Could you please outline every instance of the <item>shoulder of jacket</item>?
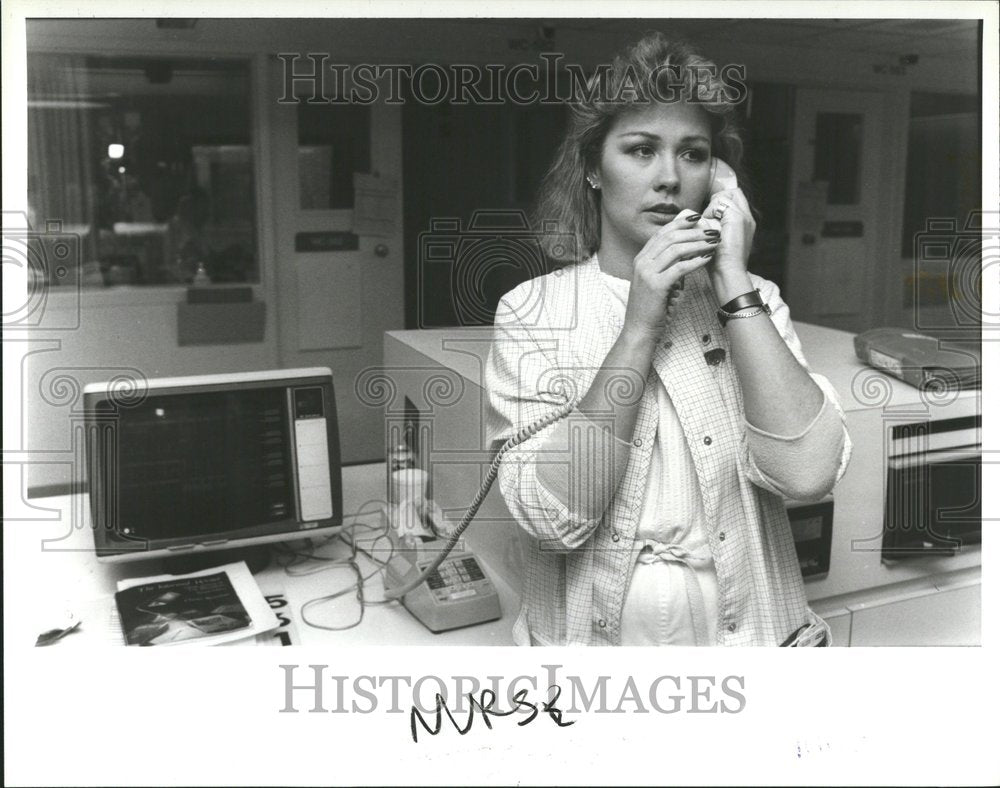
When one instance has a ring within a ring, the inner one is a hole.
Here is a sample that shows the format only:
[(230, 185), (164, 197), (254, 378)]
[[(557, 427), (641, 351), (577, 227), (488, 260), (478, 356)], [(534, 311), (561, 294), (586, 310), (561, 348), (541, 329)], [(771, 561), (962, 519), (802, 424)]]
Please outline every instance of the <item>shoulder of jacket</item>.
[(500, 305), (516, 313), (530, 313), (542, 307), (548, 310), (558, 305), (563, 305), (578, 292), (581, 269), (581, 264), (575, 263), (570, 265), (522, 282), (501, 297)]

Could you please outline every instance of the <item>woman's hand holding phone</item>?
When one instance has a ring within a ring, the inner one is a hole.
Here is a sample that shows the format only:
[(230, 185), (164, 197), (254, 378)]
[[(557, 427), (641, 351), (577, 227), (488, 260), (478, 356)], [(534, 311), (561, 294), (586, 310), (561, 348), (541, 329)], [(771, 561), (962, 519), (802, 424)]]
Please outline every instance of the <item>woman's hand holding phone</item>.
[(682, 276), (708, 264), (719, 244), (720, 231), (699, 226), (698, 221), (701, 215), (691, 210), (684, 210), (654, 234), (635, 258), (629, 298), (626, 310), (624, 330), (637, 335), (659, 339), (669, 322), (669, 309), (679, 296)]
[(712, 275), (745, 274), (756, 226), (747, 199), (740, 188), (720, 190), (713, 194), (703, 214), (703, 223), (719, 226), (721, 240), (710, 269)]
[(707, 233), (696, 226), (700, 215), (691, 210), (683, 210), (669, 223), (659, 228), (635, 257), (623, 328), (578, 407), (581, 412), (606, 414), (610, 410), (614, 412), (614, 433), (621, 441), (631, 441), (641, 400), (637, 397), (624, 398), (613, 395), (621, 388), (622, 376), (635, 374), (636, 390), (641, 391), (648, 374), (656, 348), (669, 322), (670, 307), (681, 295), (681, 278), (708, 263), (718, 243), (718, 234)]
[(720, 230), (720, 243), (713, 260), (708, 268), (719, 302), (723, 303), (750, 289), (750, 282), (747, 272), (747, 266), (756, 224), (745, 196), (739, 186), (738, 178), (732, 168), (724, 161), (713, 157), (709, 201), (699, 225)]

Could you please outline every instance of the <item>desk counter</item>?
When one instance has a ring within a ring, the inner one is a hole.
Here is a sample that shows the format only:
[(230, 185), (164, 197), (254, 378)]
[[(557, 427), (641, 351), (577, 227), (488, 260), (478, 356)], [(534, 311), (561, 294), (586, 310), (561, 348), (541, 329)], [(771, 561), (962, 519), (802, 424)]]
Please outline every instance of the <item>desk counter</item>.
[[(86, 495), (68, 495), (32, 500), (40, 516), (49, 516), (47, 520), (4, 525), (4, 549), (7, 557), (5, 587), (8, 594), (23, 595), (24, 604), (11, 604), (5, 627), (8, 642), (30, 643), (64, 611), (73, 613), (83, 620), (79, 631), (70, 634), (54, 647), (62, 648), (113, 645), (113, 594), (119, 579), (155, 575), (161, 571), (157, 562), (98, 563), (94, 554)], [(486, 571), (497, 588), (503, 614), (501, 620), (438, 634), (431, 633), (398, 603), (366, 606), (361, 624), (349, 630), (329, 631), (305, 625), (300, 612), (304, 603), (354, 585), (353, 570), (345, 566), (302, 576), (291, 576), (273, 562), (255, 577), (265, 594), (283, 593), (288, 600), (298, 640), (302, 645), (375, 646), (441, 646), (512, 645), (511, 632), (520, 596), (484, 561)], [(381, 463), (343, 468), (344, 523), (374, 524), (374, 502), (384, 500), (385, 466)], [(332, 603), (317, 604), (309, 609), (309, 620), (337, 625), (351, 622), (346, 613), (355, 613), (358, 604), (353, 593)], [(382, 577), (373, 561), (359, 553), (359, 567), (368, 578), (364, 587), (367, 600), (382, 600)], [(347, 558), (351, 551), (343, 541), (334, 540), (316, 552), (330, 558)]]

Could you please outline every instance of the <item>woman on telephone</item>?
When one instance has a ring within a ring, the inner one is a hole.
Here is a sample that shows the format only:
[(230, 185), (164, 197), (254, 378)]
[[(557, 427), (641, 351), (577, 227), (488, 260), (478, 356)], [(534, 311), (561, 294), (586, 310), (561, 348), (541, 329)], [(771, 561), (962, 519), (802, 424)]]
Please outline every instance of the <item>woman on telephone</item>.
[(756, 221), (727, 163), (738, 169), (742, 147), (732, 119), (733, 105), (708, 99), (726, 87), (703, 78), (713, 64), (659, 34), (650, 34), (624, 51), (573, 106), (569, 129), (541, 189), (538, 219), (548, 223), (543, 243), (577, 246), (577, 262), (523, 284), (501, 298), (486, 376), (494, 437), (507, 438), (571, 400), (579, 400), (571, 415), (514, 448), (502, 460), (498, 479), (507, 506), (533, 539), (514, 637), (516, 643), (544, 645), (822, 645), (830, 636), (826, 625), (809, 610), (782, 497), (805, 500), (826, 496), (845, 470), (851, 448), (837, 397), (827, 380), (810, 373), (778, 287), (746, 270)]

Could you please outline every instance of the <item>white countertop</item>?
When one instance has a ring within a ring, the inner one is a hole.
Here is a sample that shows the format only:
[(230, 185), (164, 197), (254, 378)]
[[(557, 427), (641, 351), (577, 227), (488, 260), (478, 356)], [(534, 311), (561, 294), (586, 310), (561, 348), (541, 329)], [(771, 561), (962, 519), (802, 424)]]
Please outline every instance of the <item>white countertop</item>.
[[(100, 563), (95, 558), (86, 496), (63, 496), (31, 500), (36, 509), (50, 511), (52, 520), (4, 524), (5, 587), (25, 593), (26, 604), (9, 606), (5, 629), (9, 642), (31, 643), (61, 611), (71, 611), (84, 620), (79, 631), (68, 636), (53, 647), (64, 648), (108, 645), (109, 617), (113, 615), (113, 595), (118, 579), (160, 574), (156, 562)], [(511, 632), (520, 596), (484, 561), (484, 568), (497, 589), (503, 614), (501, 620), (434, 635), (397, 603), (366, 606), (362, 624), (352, 629), (331, 632), (305, 625), (299, 612), (303, 603), (354, 585), (354, 573), (346, 567), (291, 578), (274, 562), (255, 577), (265, 594), (283, 592), (289, 601), (299, 641), (305, 645), (373, 646), (512, 645)], [(355, 522), (371, 526), (380, 521), (373, 502), (384, 500), (385, 465), (379, 463), (343, 468), (344, 524)], [(357, 610), (353, 593), (331, 605), (317, 604), (309, 609), (309, 619), (338, 625), (351, 622), (344, 614)], [(365, 582), (365, 596), (370, 601), (382, 600), (383, 583), (378, 567), (361, 553), (357, 561), (364, 575), (376, 573)], [(345, 558), (351, 553), (347, 544), (335, 539), (316, 553), (328, 558)]]

